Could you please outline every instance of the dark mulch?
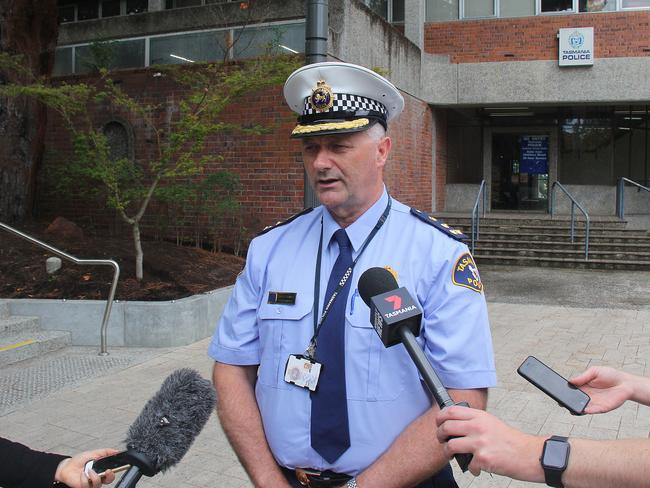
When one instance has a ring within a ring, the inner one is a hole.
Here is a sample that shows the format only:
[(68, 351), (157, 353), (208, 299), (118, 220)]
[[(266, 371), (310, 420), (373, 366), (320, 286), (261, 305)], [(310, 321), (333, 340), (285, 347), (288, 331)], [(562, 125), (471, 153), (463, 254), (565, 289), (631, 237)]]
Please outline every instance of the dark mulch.
[[(139, 283), (135, 278), (135, 254), (130, 236), (118, 237), (86, 236), (80, 240), (67, 240), (44, 233), (48, 224), (38, 223), (15, 225), (19, 229), (77, 258), (94, 259), (113, 259), (120, 265), (121, 272), (116, 295), (116, 299), (156, 301), (177, 299), (212, 290), (234, 283), (236, 277), (243, 267), (245, 259), (224, 253), (214, 253), (192, 247), (182, 247), (169, 242), (159, 241), (143, 241), (144, 259), (144, 279)], [(45, 260), (53, 255), (42, 248), (16, 237), (0, 228), (0, 298), (105, 299), (109, 292), (113, 274), (112, 267), (79, 265), (63, 259), (63, 267), (54, 275), (48, 275), (45, 268)]]

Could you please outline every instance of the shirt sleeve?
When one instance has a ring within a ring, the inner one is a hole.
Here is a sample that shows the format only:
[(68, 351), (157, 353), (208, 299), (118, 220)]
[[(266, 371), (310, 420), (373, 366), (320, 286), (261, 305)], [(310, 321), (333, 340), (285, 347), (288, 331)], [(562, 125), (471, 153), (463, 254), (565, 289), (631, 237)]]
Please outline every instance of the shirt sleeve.
[(35, 451), (21, 444), (0, 438), (0, 481), (0, 486), (11, 488), (48, 488), (53, 486), (56, 470), (59, 464), (66, 456)]
[(496, 375), (491, 335), (485, 298), (478, 270), (468, 249), (464, 244), (454, 242), (446, 252), (439, 249), (437, 254), (443, 256), (434, 270), (434, 279), (426, 294), (424, 305), (423, 332), (425, 352), (444, 385), (449, 388), (466, 389), (491, 387), (496, 385)]
[(226, 305), (219, 321), (208, 349), (208, 355), (216, 361), (234, 365), (256, 365), (260, 363), (260, 350), (259, 333), (257, 321), (257, 311), (259, 303), (259, 280), (254, 266), (255, 258), (255, 239), (249, 248), (245, 268), (238, 277), (232, 293)]

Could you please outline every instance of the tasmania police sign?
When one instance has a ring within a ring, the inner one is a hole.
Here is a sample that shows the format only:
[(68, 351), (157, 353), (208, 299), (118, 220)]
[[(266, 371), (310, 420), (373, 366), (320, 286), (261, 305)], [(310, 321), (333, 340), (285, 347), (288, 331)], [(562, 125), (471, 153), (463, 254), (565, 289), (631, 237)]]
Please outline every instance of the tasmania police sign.
[(593, 65), (594, 54), (593, 43), (593, 27), (584, 27), (580, 28), (567, 28), (559, 29), (559, 66)]

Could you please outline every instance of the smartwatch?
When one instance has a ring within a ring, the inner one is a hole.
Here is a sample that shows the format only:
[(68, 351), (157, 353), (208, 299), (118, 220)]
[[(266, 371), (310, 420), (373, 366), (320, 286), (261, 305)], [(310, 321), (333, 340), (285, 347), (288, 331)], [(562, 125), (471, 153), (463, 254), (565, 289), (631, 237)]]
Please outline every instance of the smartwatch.
[(545, 481), (548, 486), (559, 488), (564, 488), (561, 479), (563, 474), (567, 467), (570, 451), (570, 445), (567, 437), (557, 436), (553, 436), (545, 441), (541, 459), (541, 464), (543, 468), (545, 477)]

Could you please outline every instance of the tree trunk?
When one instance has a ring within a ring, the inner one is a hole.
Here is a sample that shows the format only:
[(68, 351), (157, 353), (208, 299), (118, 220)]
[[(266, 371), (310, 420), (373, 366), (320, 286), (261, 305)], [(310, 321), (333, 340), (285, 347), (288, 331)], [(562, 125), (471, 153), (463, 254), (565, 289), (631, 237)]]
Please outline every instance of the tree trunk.
[[(47, 111), (43, 105), (32, 100), (20, 99), (5, 99), (0, 97), (0, 189), (0, 221), (9, 222), (19, 221), (31, 216), (36, 192), (37, 175), (42, 162), (44, 137), (47, 123)], [(25, 64), (36, 77), (49, 77), (53, 68), (55, 51), (58, 33), (58, 13), (56, 0), (0, 0), (0, 51), (24, 56)], [(15, 74), (0, 72), (0, 84), (24, 81)]]
[(143, 253), (141, 243), (141, 239), (139, 226), (139, 222), (135, 221), (132, 225), (133, 236), (136, 256), (136, 279), (141, 282), (143, 278)]

